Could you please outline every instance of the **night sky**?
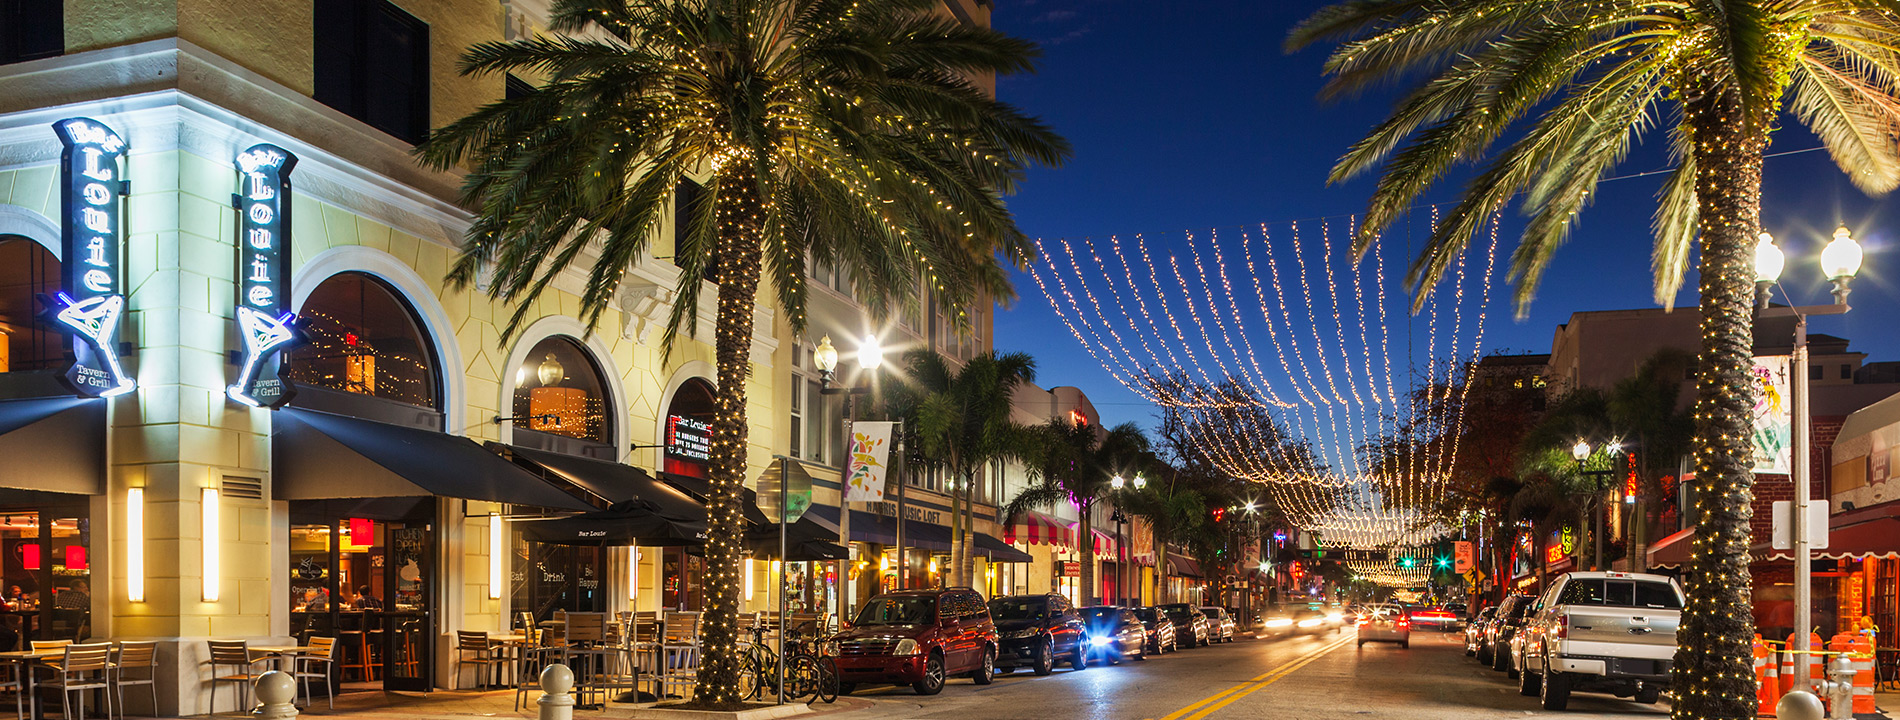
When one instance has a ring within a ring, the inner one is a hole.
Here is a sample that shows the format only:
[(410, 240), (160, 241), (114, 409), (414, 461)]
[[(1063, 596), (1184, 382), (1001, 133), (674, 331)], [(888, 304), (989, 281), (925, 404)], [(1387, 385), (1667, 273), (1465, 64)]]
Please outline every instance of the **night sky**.
[[(1108, 0), (998, 0), (993, 26), (1040, 43), (1045, 53), (1037, 74), (999, 78), (999, 96), (1050, 123), (1076, 146), (1074, 159), (1061, 169), (1035, 169), (1010, 203), (1023, 230), (1037, 239), (1146, 235), (1157, 247), (1182, 239), (1184, 231), (1273, 227), (1325, 217), (1341, 222), (1363, 210), (1372, 185), (1370, 176), (1329, 188), (1324, 181), (1335, 158), (1386, 115), (1396, 91), (1325, 103), (1318, 98), (1325, 46), (1287, 56), (1280, 47), (1288, 28), (1325, 3), (1314, 0), (1240, 0), (1174, 4)], [(1900, 235), (1900, 215), (1891, 199), (1870, 199), (1848, 183), (1823, 150), (1772, 157), (1766, 163), (1764, 223), (1790, 258), (1781, 284), (1802, 303), (1826, 302), (1828, 284), (1818, 270), (1819, 251), (1836, 224), (1846, 222), (1868, 253), (1853, 289), (1854, 313), (1815, 320), (1810, 331), (1846, 337), (1871, 361), (1900, 360), (1900, 337), (1896, 337), (1895, 254), (1885, 252)], [(1496, 290), (1484, 351), (1548, 352), (1553, 330), (1573, 312), (1653, 307), (1649, 263), (1655, 194), (1669, 162), (1655, 133), (1614, 174), (1643, 176), (1607, 182), (1547, 274), (1525, 318), (1514, 320), (1507, 288)], [(1039, 385), (1078, 385), (1094, 400), (1106, 423), (1154, 423), (1156, 411), (1110, 377), (1068, 333), (1026, 272), (1017, 274), (1018, 303), (995, 317), (995, 345), (1000, 351), (1030, 351), (1039, 361)], [(1770, 154), (1819, 148), (1807, 131), (1790, 126), (1776, 132)], [(1453, 203), (1467, 168), (1426, 195), (1426, 203)], [(1503, 254), (1514, 246), (1520, 222), (1515, 207), (1503, 218)], [(1676, 304), (1694, 306), (1696, 278), (1692, 269)]]

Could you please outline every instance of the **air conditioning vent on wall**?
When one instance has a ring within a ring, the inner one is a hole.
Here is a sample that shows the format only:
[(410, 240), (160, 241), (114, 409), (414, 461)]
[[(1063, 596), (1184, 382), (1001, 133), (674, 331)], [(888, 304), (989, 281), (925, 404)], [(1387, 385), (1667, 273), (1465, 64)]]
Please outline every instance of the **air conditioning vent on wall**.
[(220, 491), (222, 496), (229, 499), (241, 499), (262, 500), (264, 496), (264, 485), (262, 479), (234, 476), (223, 476)]

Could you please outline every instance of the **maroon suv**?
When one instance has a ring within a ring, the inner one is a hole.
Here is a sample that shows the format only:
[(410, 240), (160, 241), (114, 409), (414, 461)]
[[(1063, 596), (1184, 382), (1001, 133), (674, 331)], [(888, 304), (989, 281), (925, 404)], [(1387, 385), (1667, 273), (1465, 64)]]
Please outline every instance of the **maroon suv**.
[(892, 592), (875, 596), (864, 606), (853, 623), (834, 639), (841, 694), (852, 692), (859, 683), (910, 684), (920, 696), (940, 693), (948, 676), (965, 675), (981, 686), (992, 682), (998, 639), (983, 597), (970, 587)]

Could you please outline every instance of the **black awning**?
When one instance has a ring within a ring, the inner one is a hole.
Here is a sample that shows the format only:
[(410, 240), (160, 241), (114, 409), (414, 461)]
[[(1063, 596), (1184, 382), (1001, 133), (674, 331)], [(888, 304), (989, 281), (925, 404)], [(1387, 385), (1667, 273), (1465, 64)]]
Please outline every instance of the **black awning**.
[(528, 539), (538, 542), (564, 545), (611, 546), (675, 546), (704, 544), (707, 530), (703, 521), (671, 520), (658, 513), (655, 506), (642, 499), (631, 499), (616, 503), (608, 509), (557, 519), (519, 521), (515, 524)]
[(975, 540), (974, 554), (987, 555), (992, 562), (1029, 562), (1034, 559), (1030, 554), (1015, 548), (996, 537), (980, 532), (974, 534)]
[(0, 401), (0, 459), (0, 487), (27, 490), (92, 495), (103, 493), (105, 471), (106, 399), (66, 397), (49, 397)]
[(463, 437), (296, 408), (288, 408), (274, 413), (273, 452), (273, 498), (285, 500), (312, 500), (345, 498), (441, 496), (561, 510), (588, 511), (594, 507)]
[(706, 511), (701, 501), (678, 488), (655, 479), (643, 469), (624, 464), (527, 448), (490, 443), (490, 447), (502, 449), (531, 471), (545, 472), (574, 485), (614, 506), (634, 499), (649, 506), (646, 510), (672, 521), (705, 523)]
[[(893, 517), (852, 509), (850, 533), (852, 541), (892, 545), (896, 544), (897, 523)], [(904, 527), (905, 532), (904, 543), (907, 547), (920, 549), (948, 551), (951, 545), (951, 529), (944, 526), (912, 519), (905, 522)], [(808, 517), (815, 515), (819, 520), (836, 526), (839, 517), (837, 507), (815, 505), (808, 512)]]
[[(844, 548), (837, 544), (837, 531), (815, 520), (814, 513), (820, 508), (813, 506), (798, 520), (791, 523), (786, 542), (790, 560), (796, 562), (803, 561), (845, 559)], [(756, 557), (776, 558), (778, 551), (777, 520), (770, 518), (758, 507), (756, 493), (753, 489), (742, 487), (740, 500), (743, 514), (749, 526), (745, 539), (747, 547)], [(703, 503), (710, 495), (710, 480), (663, 472), (661, 476), (665, 482)]]

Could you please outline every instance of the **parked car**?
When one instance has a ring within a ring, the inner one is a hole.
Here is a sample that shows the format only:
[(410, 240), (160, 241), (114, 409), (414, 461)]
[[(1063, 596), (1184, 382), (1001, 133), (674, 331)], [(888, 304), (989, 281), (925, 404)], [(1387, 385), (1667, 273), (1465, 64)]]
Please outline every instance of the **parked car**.
[(1085, 629), (1081, 618), (1067, 598), (1058, 593), (1001, 597), (989, 601), (989, 611), (996, 625), (1000, 640), (997, 668), (1004, 672), (1011, 672), (1020, 667), (1029, 667), (1038, 675), (1049, 675), (1058, 662), (1068, 662), (1073, 669), (1080, 670), (1087, 666), (1087, 655), (1083, 640)]
[(1476, 656), (1487, 626), (1496, 616), (1497, 606), (1491, 606), (1483, 609), (1466, 624), (1464, 635), (1465, 652), (1467, 656)]
[(1411, 621), (1405, 608), (1395, 604), (1372, 605), (1357, 622), (1357, 646), (1362, 647), (1368, 642), (1395, 642), (1402, 648), (1408, 648), (1411, 630)]
[(1489, 664), (1495, 670), (1507, 673), (1507, 678), (1516, 679), (1517, 673), (1511, 662), (1511, 641), (1526, 622), (1536, 597), (1529, 595), (1510, 595), (1500, 603), (1494, 620), (1486, 626), (1485, 637), (1478, 651), (1478, 660)]
[(1131, 610), (1143, 624), (1147, 637), (1146, 654), (1159, 655), (1178, 650), (1175, 624), (1167, 615), (1156, 608), (1150, 607), (1131, 608)]
[(1205, 606), (1200, 608), (1207, 621), (1209, 629), (1209, 642), (1232, 643), (1237, 633), (1237, 624), (1232, 614), (1222, 607), (1214, 606)]
[(1670, 683), (1677, 633), (1684, 597), (1680, 586), (1669, 576), (1612, 572), (1572, 572), (1559, 577), (1537, 601), (1529, 621), (1514, 641), (1513, 659), (1519, 674), (1521, 694), (1538, 696), (1545, 710), (1562, 711), (1573, 691), (1603, 692), (1645, 703), (1655, 703)]
[(1176, 628), (1177, 637), (1183, 647), (1206, 646), (1210, 641), (1210, 625), (1206, 616), (1199, 608), (1186, 603), (1175, 603), (1155, 606), (1172, 620)]
[(850, 625), (833, 639), (841, 693), (851, 693), (859, 683), (882, 682), (911, 685), (919, 695), (933, 695), (941, 691), (949, 675), (966, 675), (981, 686), (992, 682), (998, 647), (996, 630), (981, 595), (969, 587), (883, 593), (870, 599)]
[(1086, 650), (1093, 658), (1105, 660), (1111, 664), (1118, 664), (1125, 658), (1146, 660), (1147, 635), (1141, 621), (1128, 609), (1116, 606), (1094, 606), (1081, 609), (1081, 614), (1086, 630)]

